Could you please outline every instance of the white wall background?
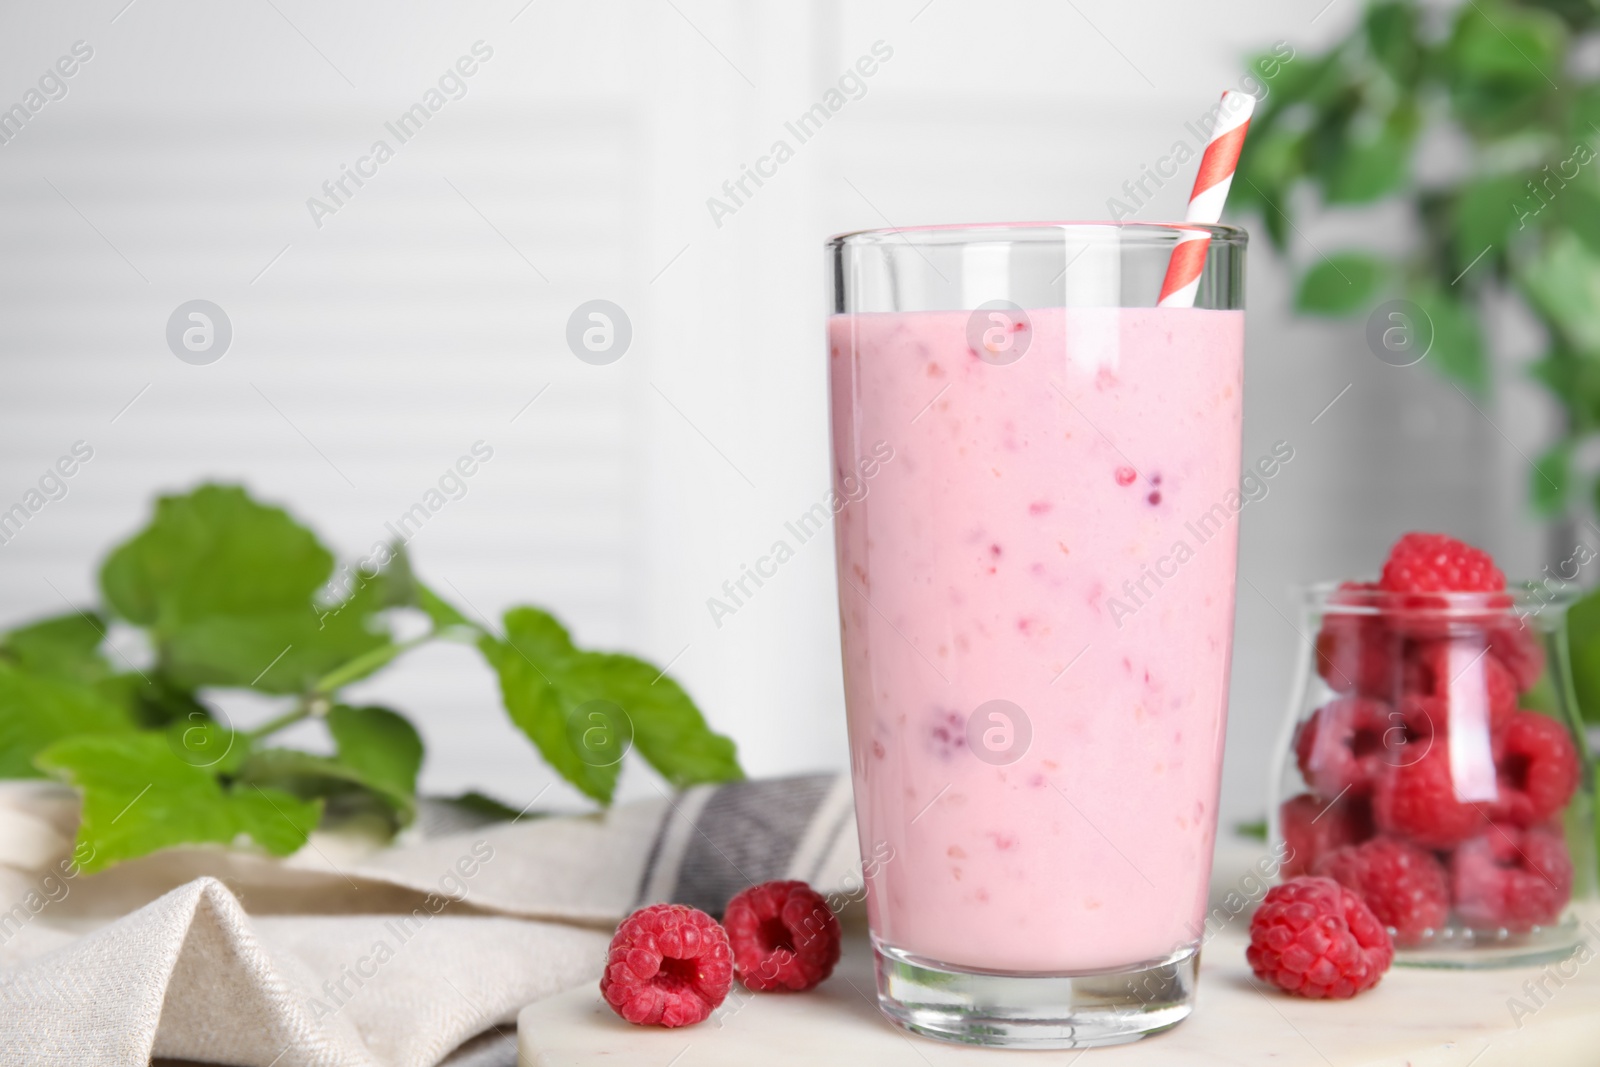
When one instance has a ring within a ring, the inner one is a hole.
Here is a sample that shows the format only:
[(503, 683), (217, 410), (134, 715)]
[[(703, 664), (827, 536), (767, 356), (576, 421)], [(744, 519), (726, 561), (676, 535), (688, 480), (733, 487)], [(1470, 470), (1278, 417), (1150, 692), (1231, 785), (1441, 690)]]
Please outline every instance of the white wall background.
[[(555, 609), (585, 642), (668, 660), (755, 775), (846, 765), (830, 548), (817, 540), (718, 630), (704, 601), (827, 489), (822, 238), (845, 229), (951, 221), (1103, 217), (1107, 196), (1166, 150), (1241, 72), (1241, 58), (1281, 38), (1306, 54), (1359, 15), (1358, 0), (1009, 0), (474, 2), (107, 0), (37, 4), (0, 6), (0, 106), (10, 106), (78, 39), (95, 55), (0, 154), (0, 502), (9, 507), (78, 438), (92, 443), (96, 457), (0, 554), (0, 623), (92, 598), (92, 561), (145, 519), (152, 495), (210, 478), (240, 480), (309, 521), (344, 555), (360, 554), (477, 439), (496, 450), (464, 497), (430, 520), (411, 546), (422, 575), (489, 616), (520, 600)], [(1224, 819), (1256, 816), (1298, 641), (1288, 587), (1311, 578), (1373, 570), (1389, 540), (1406, 527), (1448, 528), (1498, 551), (1513, 572), (1537, 568), (1542, 546), (1520, 515), (1525, 461), (1541, 439), (1539, 401), (1513, 370), (1482, 415), (1425, 368), (1389, 369), (1370, 356), (1355, 325), (1290, 320), (1284, 266), (1261, 244), (1252, 255), (1245, 455), (1290, 440), (1297, 458), (1243, 517), (1238, 636)], [(423, 784), (436, 791), (480, 787), (520, 805), (551, 777), (501, 715), (490, 677), (468, 650), (426, 649), (368, 688), (417, 718), (430, 745)], [(734, 216), (715, 225), (704, 203), (879, 39), (894, 58)], [(367, 147), (478, 39), (495, 50), (455, 99), (319, 229), (305, 202)], [(565, 319), (580, 302), (600, 296), (628, 310), (635, 339), (620, 363), (592, 368), (566, 350)], [(168, 314), (194, 297), (218, 302), (234, 323), (232, 349), (209, 367), (180, 363), (163, 341)], [(1308, 228), (1295, 254), (1309, 257), (1349, 240), (1348, 221)], [(1180, 215), (1188, 175), (1167, 187), (1145, 217)], [(648, 791), (643, 768), (631, 767), (622, 794)]]

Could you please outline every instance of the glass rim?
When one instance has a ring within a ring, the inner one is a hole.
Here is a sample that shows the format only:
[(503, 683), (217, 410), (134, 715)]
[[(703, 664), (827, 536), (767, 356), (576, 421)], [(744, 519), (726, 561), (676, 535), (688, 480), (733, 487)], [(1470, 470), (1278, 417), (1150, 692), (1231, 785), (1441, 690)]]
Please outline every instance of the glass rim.
[(1244, 247), (1248, 242), (1248, 233), (1243, 228), (1229, 225), (1162, 221), (1104, 221), (1069, 220), (1057, 221), (940, 224), (905, 227), (870, 228), (837, 233), (826, 240), (829, 249), (894, 243), (928, 246), (949, 246), (972, 242), (1004, 240), (1013, 243), (1055, 243), (1068, 234), (1085, 243), (1171, 245), (1181, 234), (1204, 230), (1215, 243), (1231, 247)]
[(1325, 580), (1297, 586), (1295, 591), (1302, 603), (1324, 614), (1371, 616), (1400, 612), (1410, 616), (1457, 617), (1482, 615), (1485, 611), (1524, 614), (1552, 607), (1567, 608), (1578, 599), (1584, 591), (1573, 582), (1546, 580), (1508, 581), (1505, 590), (1493, 592), (1396, 592), (1371, 588), (1345, 588), (1346, 581)]

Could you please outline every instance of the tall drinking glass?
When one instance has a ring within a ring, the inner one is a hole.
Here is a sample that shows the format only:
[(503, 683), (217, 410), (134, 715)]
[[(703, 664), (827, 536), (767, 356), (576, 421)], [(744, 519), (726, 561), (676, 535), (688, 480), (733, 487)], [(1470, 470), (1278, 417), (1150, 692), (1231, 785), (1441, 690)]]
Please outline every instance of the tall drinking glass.
[[(834, 488), (845, 502), (835, 523), (843, 656), (855, 797), (881, 1008), (898, 1025), (926, 1035), (970, 1043), (1041, 1048), (1123, 1043), (1174, 1025), (1191, 1012), (1216, 824), (1232, 634), (1241, 437), (1243, 231), (1217, 226), (1067, 223), (871, 231), (830, 240), (834, 300), (829, 328)], [(1199, 228), (1210, 238), (1194, 308), (1154, 307), (1174, 244)]]

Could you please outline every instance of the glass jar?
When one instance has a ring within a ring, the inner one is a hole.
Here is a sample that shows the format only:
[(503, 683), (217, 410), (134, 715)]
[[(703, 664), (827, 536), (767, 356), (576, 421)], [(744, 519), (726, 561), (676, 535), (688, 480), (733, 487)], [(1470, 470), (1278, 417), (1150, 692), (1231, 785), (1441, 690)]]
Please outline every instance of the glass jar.
[(1595, 775), (1572, 690), (1565, 620), (1572, 590), (1543, 583), (1504, 593), (1399, 594), (1378, 590), (1369, 582), (1315, 586), (1304, 593), (1302, 632), (1307, 640), (1292, 691), (1289, 724), (1280, 745), (1270, 825), (1273, 844), (1283, 849), (1282, 878), (1309, 873), (1333, 877), (1360, 893), (1394, 935), (1400, 964), (1447, 967), (1500, 966), (1563, 958), (1583, 939), (1572, 905), (1596, 894)]

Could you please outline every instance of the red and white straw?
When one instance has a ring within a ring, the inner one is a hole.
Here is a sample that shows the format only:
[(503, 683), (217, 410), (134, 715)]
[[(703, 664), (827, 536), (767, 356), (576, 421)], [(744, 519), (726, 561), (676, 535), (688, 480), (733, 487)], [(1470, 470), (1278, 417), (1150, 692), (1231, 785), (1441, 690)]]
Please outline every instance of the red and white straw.
[[(1185, 217), (1187, 223), (1218, 224), (1237, 165), (1256, 99), (1251, 93), (1229, 90), (1223, 94), (1216, 125), (1202, 156)], [(1186, 308), (1193, 307), (1209, 244), (1209, 234), (1201, 229), (1183, 233), (1172, 252), (1157, 306)]]

